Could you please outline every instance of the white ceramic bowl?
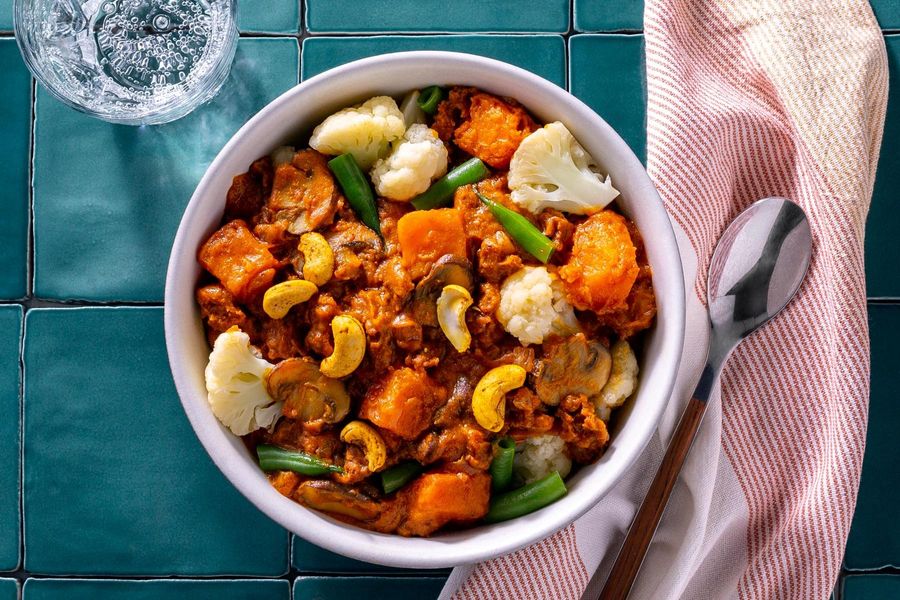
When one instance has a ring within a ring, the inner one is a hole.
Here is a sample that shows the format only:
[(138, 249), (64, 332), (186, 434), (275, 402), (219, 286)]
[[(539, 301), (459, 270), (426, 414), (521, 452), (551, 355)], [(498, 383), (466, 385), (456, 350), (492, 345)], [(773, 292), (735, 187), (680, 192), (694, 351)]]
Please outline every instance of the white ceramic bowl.
[[(291, 89), (265, 107), (234, 135), (209, 167), (189, 203), (176, 236), (168, 268), (165, 295), (165, 333), (171, 369), (183, 406), (199, 439), (225, 476), (256, 506), (275, 521), (309, 541), (334, 552), (373, 563), (410, 568), (436, 568), (476, 562), (516, 550), (556, 532), (582, 515), (609, 491), (632, 464), (651, 437), (671, 393), (682, 350), (684, 323), (684, 291), (678, 250), (671, 225), (655, 189), (637, 158), (609, 125), (583, 103), (559, 87), (531, 73), (505, 63), (467, 54), (442, 52), (404, 52), (363, 59), (323, 73)], [(316, 123), (333, 111), (382, 93), (394, 96), (431, 84), (469, 84), (493, 93), (516, 98), (542, 122), (561, 120), (609, 173), (621, 194), (619, 205), (641, 230), (651, 264), (659, 309), (656, 323), (648, 337), (641, 358), (640, 390), (619, 417), (608, 450), (597, 463), (583, 468), (567, 480), (569, 494), (549, 507), (512, 521), (420, 538), (378, 534), (347, 525), (281, 496), (270, 484), (240, 440), (219, 424), (207, 404), (203, 373), (210, 352), (193, 295), (200, 270), (195, 258), (198, 247), (219, 224), (232, 177), (247, 170), (252, 161), (283, 144), (302, 142)]]

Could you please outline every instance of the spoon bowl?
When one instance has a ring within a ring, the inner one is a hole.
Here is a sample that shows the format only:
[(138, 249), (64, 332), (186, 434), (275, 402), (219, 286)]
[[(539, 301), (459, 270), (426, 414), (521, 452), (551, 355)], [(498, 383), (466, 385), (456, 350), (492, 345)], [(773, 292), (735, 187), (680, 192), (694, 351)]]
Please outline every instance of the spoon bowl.
[(758, 201), (741, 213), (728, 227), (716, 246), (710, 265), (707, 289), (710, 321), (714, 334), (731, 337), (738, 341), (763, 324), (784, 308), (801, 284), (810, 262), (812, 237), (808, 220), (799, 205), (783, 198), (772, 197)]

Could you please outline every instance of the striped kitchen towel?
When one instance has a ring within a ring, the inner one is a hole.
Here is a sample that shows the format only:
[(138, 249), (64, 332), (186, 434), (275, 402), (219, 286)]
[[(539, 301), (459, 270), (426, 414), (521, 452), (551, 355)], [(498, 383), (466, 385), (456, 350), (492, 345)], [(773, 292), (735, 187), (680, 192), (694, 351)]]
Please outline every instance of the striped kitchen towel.
[(714, 244), (730, 220), (753, 201), (766, 196), (782, 196), (798, 201), (810, 218), (814, 240), (811, 268), (798, 297), (783, 313), (739, 347), (728, 364), (630, 598), (639, 599), (818, 599), (830, 595), (838, 574), (855, 503), (864, 449), (869, 381), (869, 353), (863, 256), (864, 226), (872, 191), (886, 110), (887, 61), (880, 29), (866, 0), (647, 0), (645, 12), (648, 169), (672, 218), (681, 250), (688, 292), (687, 342), (674, 398), (645, 454), (620, 484), (578, 522), (533, 546), (488, 562), (455, 568), (441, 598), (448, 599), (596, 598), (703, 364), (706, 339), (705, 274)]

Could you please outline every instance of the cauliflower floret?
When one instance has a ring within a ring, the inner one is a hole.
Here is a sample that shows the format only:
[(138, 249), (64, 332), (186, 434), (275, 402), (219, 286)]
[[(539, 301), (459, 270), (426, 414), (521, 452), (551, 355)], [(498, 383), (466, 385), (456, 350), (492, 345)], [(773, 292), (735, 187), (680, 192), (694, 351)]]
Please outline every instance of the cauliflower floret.
[(601, 408), (611, 409), (620, 406), (633, 393), (636, 386), (638, 373), (638, 364), (634, 352), (626, 340), (616, 340), (611, 349), (612, 361), (610, 374), (609, 378), (597, 397), (593, 399), (598, 412), (602, 419)]
[(561, 122), (553, 122), (532, 133), (522, 141), (511, 160), (508, 180), (512, 201), (535, 214), (548, 207), (574, 214), (591, 214), (604, 208), (620, 194), (613, 187), (609, 176), (603, 179), (595, 162)]
[(345, 108), (328, 117), (314, 129), (309, 144), (312, 148), (324, 154), (333, 155), (351, 153), (362, 170), (368, 170), (377, 159), (385, 154), (390, 143), (402, 137), (405, 131), (404, 118), (395, 101), (387, 96), (377, 96), (368, 100), (358, 107)]
[(259, 428), (271, 428), (282, 413), (282, 403), (274, 401), (266, 391), (264, 380), (266, 372), (274, 366), (255, 354), (247, 334), (234, 327), (216, 337), (205, 375), (209, 403), (215, 416), (236, 435), (245, 435)]
[(525, 484), (534, 482), (556, 471), (564, 478), (569, 474), (572, 464), (571, 460), (564, 454), (565, 442), (558, 436), (550, 434), (527, 438), (520, 443), (515, 454), (513, 465), (514, 473), (523, 480)]
[(444, 175), (447, 171), (448, 153), (446, 148), (435, 131), (422, 124), (413, 124), (407, 130), (402, 141), (394, 144), (390, 155), (376, 162), (371, 173), (373, 183), (379, 196), (395, 200), (409, 200), (428, 189), (432, 181)]
[(497, 311), (497, 318), (507, 331), (525, 345), (542, 343), (545, 337), (553, 333), (563, 336), (576, 333), (580, 328), (572, 307), (566, 300), (561, 282), (556, 275), (552, 274), (544, 267), (524, 267), (504, 280), (500, 292), (500, 302)]

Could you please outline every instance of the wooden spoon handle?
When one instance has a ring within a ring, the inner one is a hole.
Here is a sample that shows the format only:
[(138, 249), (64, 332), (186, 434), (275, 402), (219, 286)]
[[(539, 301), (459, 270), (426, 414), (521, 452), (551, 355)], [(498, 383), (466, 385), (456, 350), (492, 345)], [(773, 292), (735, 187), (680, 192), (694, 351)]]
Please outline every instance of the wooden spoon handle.
[(607, 581), (599, 596), (600, 600), (625, 600), (632, 586), (660, 520), (706, 409), (706, 403), (696, 397), (692, 397), (669, 444), (662, 462), (640, 507), (633, 521)]

